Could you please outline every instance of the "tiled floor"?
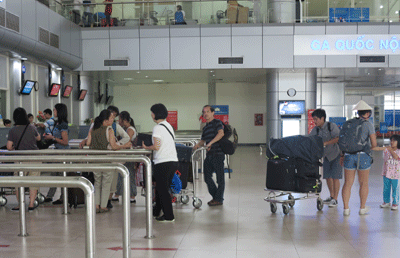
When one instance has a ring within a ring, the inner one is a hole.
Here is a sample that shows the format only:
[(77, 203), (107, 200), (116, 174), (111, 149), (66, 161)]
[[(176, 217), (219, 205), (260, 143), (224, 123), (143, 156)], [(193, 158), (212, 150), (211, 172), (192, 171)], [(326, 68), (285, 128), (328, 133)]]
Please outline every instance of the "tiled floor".
[[(272, 214), (268, 203), (264, 201), (265, 193), (266, 163), (265, 152), (261, 156), (259, 147), (240, 147), (231, 159), (233, 171), (231, 180), (227, 178), (224, 207), (208, 207), (206, 203), (210, 200), (203, 180), (198, 181), (198, 195), (203, 201), (203, 206), (198, 210), (194, 209), (191, 202), (187, 205), (175, 205), (176, 222), (170, 223), (162, 223), (154, 222), (154, 231), (155, 239), (145, 239), (145, 210), (143, 197), (138, 197), (138, 203), (131, 205), (132, 216), (131, 257), (155, 257), (176, 258), (205, 257), (209, 258), (220, 257), (229, 258), (278, 257), (395, 257), (400, 254), (400, 232), (399, 211), (378, 208), (382, 198), (382, 179), (380, 175), (382, 161), (380, 152), (374, 154), (374, 162), (370, 178), (370, 191), (367, 203), (371, 208), (370, 214), (365, 216), (358, 215), (358, 183), (353, 186), (351, 201), (351, 216), (343, 217), (342, 212), (343, 206), (341, 201), (337, 208), (324, 207), (322, 211), (316, 210), (316, 199), (298, 201), (288, 215), (284, 215), (280, 205), (276, 214)], [(22, 238), (17, 236), (19, 232), (19, 214), (10, 210), (16, 203), (15, 197), (10, 195), (8, 204), (0, 209), (0, 257), (84, 257), (85, 227), (84, 207), (74, 210), (67, 216), (61, 214), (62, 206), (41, 206), (33, 212), (27, 214), (27, 230), (30, 236)], [(96, 257), (122, 257), (122, 251), (108, 249), (122, 246), (122, 205), (116, 204), (114, 209), (108, 213), (96, 215), (96, 238), (97, 242)], [(327, 197), (327, 188), (324, 183), (323, 198)]]

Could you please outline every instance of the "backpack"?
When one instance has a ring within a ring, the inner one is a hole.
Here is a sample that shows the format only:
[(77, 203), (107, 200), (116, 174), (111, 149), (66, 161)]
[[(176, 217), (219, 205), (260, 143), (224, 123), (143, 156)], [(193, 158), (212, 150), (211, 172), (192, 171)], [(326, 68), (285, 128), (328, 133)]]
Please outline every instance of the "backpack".
[(175, 11), (175, 23), (181, 24), (185, 22), (184, 20), (183, 13), (181, 11), (177, 11), (176, 13)]
[[(228, 124), (226, 124), (221, 121), (223, 125), (224, 129), (224, 135), (218, 142), (224, 154), (233, 155), (236, 149), (238, 142), (238, 135), (236, 131), (236, 129), (232, 129), (232, 127)], [(233, 134), (233, 142), (230, 140), (229, 139)]]
[(369, 121), (358, 118), (354, 118), (345, 122), (343, 125), (339, 135), (339, 139), (338, 143), (340, 150), (346, 153), (353, 154), (360, 152), (370, 153), (370, 147), (368, 143), (368, 139), (365, 140), (361, 138), (362, 132), (362, 127), (363, 123)]

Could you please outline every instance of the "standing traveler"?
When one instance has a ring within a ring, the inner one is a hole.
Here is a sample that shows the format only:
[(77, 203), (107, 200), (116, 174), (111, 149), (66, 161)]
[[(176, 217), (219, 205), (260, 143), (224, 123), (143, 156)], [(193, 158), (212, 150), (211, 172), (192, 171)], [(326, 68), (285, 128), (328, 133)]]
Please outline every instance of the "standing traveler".
[[(67, 106), (63, 103), (59, 103), (55, 105), (53, 110), (53, 114), (56, 119), (52, 132), (46, 131), (43, 137), (46, 140), (52, 140), (54, 143), (55, 149), (70, 149), (69, 142), (68, 134), (69, 134), (68, 122), (67, 118), (68, 118)], [(44, 201), (50, 202), (54, 196), (56, 189), (55, 187), (50, 188)], [(54, 205), (63, 204), (63, 190), (59, 199), (53, 202)], [(59, 172), (55, 172), (51, 175), (59, 175)], [(50, 121), (50, 118), (46, 123)], [(50, 128), (50, 126), (45, 129)]]
[(393, 210), (398, 210), (399, 200), (399, 187), (398, 183), (400, 175), (400, 164), (399, 160), (400, 154), (400, 135), (392, 135), (390, 138), (390, 146), (386, 147), (379, 147), (375, 149), (384, 151), (384, 162), (383, 169), (382, 173), (384, 186), (383, 191), (383, 203), (379, 206), (382, 208), (390, 208), (390, 201), (391, 189), (392, 191), (392, 196), (393, 200), (391, 208)]
[[(123, 145), (118, 145), (112, 127), (114, 121), (114, 117), (110, 110), (103, 110), (98, 117), (96, 117), (94, 124), (93, 129), (88, 136), (87, 143), (90, 147), (90, 149), (99, 150), (110, 150), (108, 149), (116, 150), (129, 148), (132, 146), (131, 142), (128, 142)], [(94, 176), (95, 182), (94, 186), (95, 188), (95, 200), (97, 214), (98, 213), (106, 212), (110, 210), (107, 206), (109, 200), (111, 184), (113, 179), (114, 172), (94, 172)]]
[(178, 25), (186, 25), (185, 18), (185, 13), (182, 9), (182, 6), (181, 5), (177, 5), (177, 12), (176, 10), (174, 17), (175, 15), (175, 24)]
[[(112, 8), (112, 4), (106, 4), (105, 8), (106, 24), (107, 27), (112, 26), (111, 21)], [(113, 0), (106, 0), (102, 3), (108, 3), (113, 2)]]
[(45, 123), (38, 123), (37, 125), (42, 128), (45, 128), (45, 133), (52, 133), (53, 129), (54, 129), (55, 121), (54, 117), (52, 117), (52, 113), (51, 109), (45, 109), (43, 112), (43, 116), (45, 117), (46, 121)]
[[(218, 142), (224, 135), (224, 131), (222, 122), (220, 120), (214, 119), (215, 112), (214, 108), (209, 105), (203, 106), (203, 117), (206, 119), (207, 123), (203, 129), (201, 140), (195, 145), (193, 149), (195, 150), (203, 146), (205, 143), (207, 148), (207, 153), (206, 158), (204, 162), (204, 179), (207, 185), (209, 192), (213, 199), (207, 203), (211, 206), (216, 206), (223, 205), (224, 197), (225, 184), (224, 165), (225, 155), (220, 147)], [(212, 178), (213, 171), (216, 173), (218, 188)]]
[[(130, 115), (128, 111), (122, 111), (119, 116), (119, 123), (126, 131), (130, 138), (130, 140), (132, 143), (135, 139), (137, 135), (137, 133), (134, 122)], [(130, 176), (130, 202), (132, 203), (136, 203), (136, 199), (135, 198), (137, 194), (136, 179), (136, 175), (137, 163), (135, 162), (126, 162), (124, 165), (128, 168)], [(123, 185), (122, 180), (122, 176), (118, 173), (117, 190), (113, 198), (111, 199), (114, 201), (119, 201), (118, 197), (122, 194), (122, 189)]]
[[(160, 104), (154, 104), (151, 108), (151, 117), (156, 124), (153, 129), (152, 137), (153, 145), (147, 147), (143, 141), (142, 147), (149, 150), (153, 150), (153, 160), (154, 164), (153, 171), (153, 177), (155, 178), (156, 188), (155, 194), (156, 196), (156, 204), (153, 210), (153, 216), (155, 216), (157, 221), (164, 222), (172, 222), (175, 220), (172, 206), (171, 196), (169, 191), (176, 168), (178, 160), (175, 143), (175, 136), (173, 128), (166, 120), (168, 113), (167, 109), (163, 104), (159, 103)], [(160, 216), (161, 211), (163, 211), (163, 215)]]
[[(9, 131), (7, 145), (7, 150), (11, 151), (16, 150), (38, 150), (36, 142), (40, 141), (41, 137), (34, 126), (30, 124), (25, 109), (20, 107), (15, 109), (13, 114), (13, 118), (15, 126)], [(28, 208), (28, 211), (31, 211), (35, 209), (34, 204), (37, 195), (38, 187), (30, 187), (30, 200)], [(24, 175), (29, 176), (40, 176), (40, 172), (28, 171), (30, 172), (24, 172)], [(19, 207), (15, 207), (11, 209), (18, 212)], [(15, 176), (19, 176), (19, 172), (14, 172)], [(17, 200), (19, 201), (18, 195), (18, 191), (16, 191)]]
[(339, 136), (339, 146), (344, 155), (341, 158), (341, 162), (344, 166), (345, 180), (342, 191), (342, 195), (344, 207), (343, 215), (346, 216), (350, 215), (350, 211), (349, 202), (351, 193), (351, 189), (355, 179), (356, 172), (358, 172), (360, 203), (359, 215), (366, 215), (369, 211), (369, 207), (366, 206), (366, 202), (368, 195), (369, 188), (368, 184), (369, 180), (369, 173), (372, 163), (371, 150), (375, 150), (377, 144), (375, 131), (373, 126), (369, 119), (372, 113), (372, 108), (364, 101), (361, 99), (353, 110), (357, 110), (359, 117), (346, 121), (343, 126)]
[(342, 168), (340, 164), (340, 151), (339, 147), (337, 143), (339, 139), (339, 134), (340, 130), (336, 124), (328, 122), (326, 122), (326, 114), (325, 110), (321, 109), (316, 109), (312, 114), (313, 119), (316, 125), (310, 133), (310, 135), (318, 135), (322, 137), (324, 146), (323, 169), (323, 178), (326, 180), (330, 194), (330, 197), (325, 200), (326, 203), (329, 203), (329, 207), (336, 207), (338, 203), (338, 196), (340, 188), (340, 183), (339, 179), (342, 179), (343, 174), (342, 172)]

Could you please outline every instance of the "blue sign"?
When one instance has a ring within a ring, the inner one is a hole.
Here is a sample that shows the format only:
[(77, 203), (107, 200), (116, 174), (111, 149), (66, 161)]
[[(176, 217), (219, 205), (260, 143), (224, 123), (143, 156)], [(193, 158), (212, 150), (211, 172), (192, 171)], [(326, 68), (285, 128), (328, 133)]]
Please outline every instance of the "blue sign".
[(329, 8), (329, 22), (333, 23), (334, 22), (369, 22), (369, 8)]
[(380, 133), (387, 133), (388, 131), (388, 127), (386, 123), (384, 122), (380, 122), (380, 131), (379, 129)]
[(329, 120), (329, 122), (336, 124), (339, 128), (340, 129), (341, 129), (344, 123), (345, 121), (346, 123), (346, 117), (330, 117)]
[(227, 105), (212, 105), (212, 106), (215, 110), (215, 115), (229, 115), (229, 106)]
[(25, 74), (26, 70), (26, 68), (24, 64), (21, 68), (22, 73)]
[(385, 123), (386, 123), (388, 127), (392, 127), (391, 130), (392, 131), (397, 131), (400, 127), (400, 110), (394, 110), (396, 111), (390, 110), (385, 110)]

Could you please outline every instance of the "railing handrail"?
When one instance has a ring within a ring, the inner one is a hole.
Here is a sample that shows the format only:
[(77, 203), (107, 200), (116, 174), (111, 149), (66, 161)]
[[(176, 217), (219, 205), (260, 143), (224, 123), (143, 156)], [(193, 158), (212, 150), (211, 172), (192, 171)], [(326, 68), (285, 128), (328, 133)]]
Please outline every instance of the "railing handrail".
[[(86, 215), (86, 246), (85, 253), (87, 258), (95, 258), (95, 215), (94, 217), (95, 212), (94, 189), (92, 184), (86, 178), (80, 177), (70, 177), (66, 178), (62, 177), (28, 177), (30, 178), (22, 177), (0, 177), (0, 186), (21, 187), (35, 187), (39, 186), (50, 187), (74, 187), (80, 188), (84, 191), (85, 195)], [(23, 215), (23, 221), (25, 218), (25, 214), (21, 214), (21, 209), (20, 211), (21, 221)], [(28, 165), (24, 171), (29, 171)]]
[[(167, 1), (169, 0), (156, 1), (152, 0), (154, 1), (138, 1), (122, 2), (118, 2), (98, 3), (90, 3), (85, 4), (81, 3), (64, 3), (60, 5), (65, 6), (88, 6), (93, 5), (91, 6), (104, 5), (115, 5), (134, 4), (142, 4), (155, 3), (160, 4), (173, 3), (192, 2), (200, 2), (198, 3), (205, 2), (226, 2), (226, 0), (184, 0), (176, 1), (178, 0)], [(240, 2), (254, 2), (254, 0), (240, 0)]]
[(148, 155), (152, 154), (152, 150), (138, 149), (128, 149), (115, 151), (109, 150), (102, 150), (80, 149), (47, 149), (45, 150), (24, 150), (4, 151), (0, 151), (0, 156), (3, 155), (82, 155), (80, 154), (87, 155), (142, 155)]

